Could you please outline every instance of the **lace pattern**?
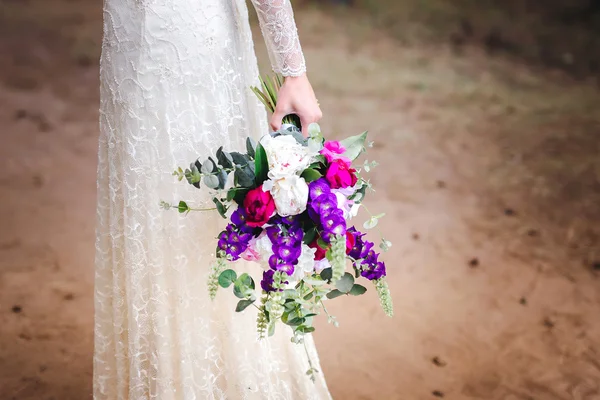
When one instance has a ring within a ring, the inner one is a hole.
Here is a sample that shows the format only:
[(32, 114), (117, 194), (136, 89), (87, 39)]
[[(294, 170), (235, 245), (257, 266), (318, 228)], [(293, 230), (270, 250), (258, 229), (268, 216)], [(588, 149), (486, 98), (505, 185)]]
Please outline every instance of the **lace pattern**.
[(302, 51), (294, 18), (293, 10), (290, 0), (252, 0), (257, 12), (263, 34), (267, 47), (273, 70), (285, 76), (298, 76), (303, 74), (306, 70), (305, 60)]
[[(257, 137), (267, 131), (265, 110), (247, 87), (256, 83), (258, 72), (244, 0), (104, 0), (104, 37), (100, 71), (101, 85), (95, 293), (94, 399), (184, 399), (330, 399), (323, 376), (314, 384), (304, 375), (308, 365), (304, 347), (290, 343), (288, 330), (280, 327), (274, 337), (258, 343), (255, 333), (256, 314), (249, 309), (242, 313), (234, 313), (235, 299), (230, 293), (220, 293), (214, 302), (210, 302), (206, 288), (206, 281), (213, 258), (214, 238), (223, 226), (223, 220), (213, 214), (192, 214), (185, 217), (160, 209), (159, 202), (185, 199), (197, 206), (213, 203), (202, 192), (174, 180), (170, 173), (174, 168), (199, 156), (213, 154), (220, 145), (233, 149), (243, 149), (245, 136)], [(264, 22), (271, 26), (264, 32), (275, 32), (275, 25), (294, 31), (281, 34), (289, 39), (266, 37), (276, 51), (281, 72), (296, 73), (304, 68), (301, 53), (285, 55), (285, 48), (301, 51), (287, 39), (297, 40), (296, 28), (290, 25), (291, 15), (268, 2), (256, 2)], [(309, 336), (306, 346), (319, 367), (313, 341)], [(247, 271), (258, 275), (258, 265), (246, 264)], [(277, 16), (288, 18), (278, 23)]]

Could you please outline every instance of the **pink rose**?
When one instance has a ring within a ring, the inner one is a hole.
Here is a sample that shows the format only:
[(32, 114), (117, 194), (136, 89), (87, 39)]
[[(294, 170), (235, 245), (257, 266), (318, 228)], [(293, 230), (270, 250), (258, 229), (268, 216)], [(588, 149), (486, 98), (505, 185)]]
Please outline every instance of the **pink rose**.
[(246, 213), (246, 222), (248, 226), (255, 227), (259, 227), (265, 224), (275, 212), (275, 204), (270, 192), (263, 191), (262, 184), (261, 186), (250, 191), (249, 191), (244, 200), (243, 206)]
[(246, 250), (242, 253), (240, 255), (241, 258), (247, 261), (260, 261), (261, 258), (259, 253), (249, 246), (248, 246)]
[(333, 160), (330, 164), (325, 177), (330, 184), (331, 188), (336, 189), (349, 187), (355, 185), (357, 181), (357, 178), (355, 174), (356, 170), (351, 167), (351, 163), (341, 159), (336, 159), (338, 160)]
[(349, 163), (352, 162), (346, 157), (342, 156), (346, 149), (337, 141), (328, 141), (324, 143), (324, 148), (319, 153), (324, 156), (328, 162), (332, 162), (336, 160), (340, 159)]

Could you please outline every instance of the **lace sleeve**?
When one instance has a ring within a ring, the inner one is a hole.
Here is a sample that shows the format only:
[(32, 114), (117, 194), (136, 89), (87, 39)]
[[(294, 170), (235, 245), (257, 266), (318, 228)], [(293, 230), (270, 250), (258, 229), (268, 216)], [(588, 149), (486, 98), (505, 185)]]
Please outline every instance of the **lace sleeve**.
[(305, 60), (302, 51), (294, 18), (293, 10), (290, 0), (251, 0), (257, 12), (261, 28), (274, 72), (279, 73), (285, 76), (298, 76), (303, 74), (306, 70)]

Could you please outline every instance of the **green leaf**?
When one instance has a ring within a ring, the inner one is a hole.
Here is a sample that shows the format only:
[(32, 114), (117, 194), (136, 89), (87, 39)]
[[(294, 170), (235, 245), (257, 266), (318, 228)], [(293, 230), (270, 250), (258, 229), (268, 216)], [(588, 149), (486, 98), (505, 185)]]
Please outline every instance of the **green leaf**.
[(235, 271), (231, 269), (227, 269), (220, 274), (218, 278), (218, 282), (220, 286), (224, 288), (228, 288), (231, 284), (235, 282), (237, 278), (237, 275)]
[(236, 194), (236, 190), (237, 189), (233, 188), (229, 190), (228, 190), (226, 199), (228, 200), (226, 201), (230, 201), (234, 199)]
[(310, 333), (315, 331), (315, 328), (311, 326), (299, 326), (296, 330), (303, 333)]
[(206, 175), (203, 177), (203, 181), (206, 186), (212, 189), (217, 189), (219, 186), (219, 178), (215, 175)]
[(214, 163), (210, 157), (202, 164), (201, 170), (202, 174), (206, 174), (204, 175), (210, 174), (214, 172), (216, 167)]
[(311, 292), (310, 292), (306, 295), (302, 298), (307, 301), (311, 299), (313, 297), (314, 293), (312, 290)]
[(352, 288), (354, 284), (354, 278), (351, 274), (346, 272), (335, 284), (336, 288), (340, 291), (344, 293), (349, 293)]
[(228, 175), (226, 171), (223, 169), (219, 169), (216, 176), (217, 176), (219, 182), (218, 189), (224, 189), (226, 184)]
[(232, 156), (228, 153), (223, 151), (223, 147), (221, 147), (217, 150), (216, 155), (219, 164), (224, 168), (229, 169), (233, 167), (233, 161)]
[(317, 245), (323, 249), (325, 249), (329, 248), (329, 244), (326, 242), (321, 238), (320, 237), (317, 241)]
[(234, 284), (234, 295), (239, 298), (247, 298), (252, 295), (252, 293), (255, 287), (253, 279), (246, 273), (244, 273), (238, 277)]
[(359, 284), (355, 284), (351, 287), (353, 288), (348, 292), (350, 295), (356, 296), (364, 294), (367, 290), (366, 287), (363, 286)]
[(368, 230), (374, 228), (378, 223), (378, 219), (375, 217), (371, 217), (366, 221), (364, 222), (363, 227)]
[(255, 150), (257, 145), (255, 141), (250, 137), (249, 136), (246, 140), (246, 148), (248, 155), (252, 158), (254, 158), (256, 153)]
[(311, 168), (307, 168), (309, 169), (304, 170), (301, 176), (308, 183), (315, 181), (321, 177), (322, 177), (322, 174), (316, 170)]
[(255, 181), (257, 185), (261, 185), (267, 179), (268, 169), (268, 161), (266, 153), (264, 148), (260, 142), (256, 145), (255, 164)]
[(285, 323), (290, 326), (298, 326), (305, 322), (305, 318), (296, 317), (286, 322)]
[(255, 182), (255, 177), (251, 170), (247, 167), (240, 169), (236, 169), (234, 174), (235, 180), (237, 184), (243, 187), (249, 188), (253, 186)]
[(346, 294), (336, 289), (335, 289), (327, 293), (326, 297), (329, 299), (333, 299), (341, 296)]
[(231, 152), (230, 154), (235, 165), (239, 166), (243, 166), (249, 163), (249, 158), (246, 156), (238, 152)]
[(240, 312), (244, 310), (249, 306), (254, 303), (255, 300), (240, 300), (237, 304), (235, 311), (238, 312)]
[(180, 201), (178, 205), (178, 209), (179, 213), (184, 213), (188, 211), (189, 209), (189, 207), (185, 201)]
[(212, 199), (216, 206), (217, 210), (222, 217), (226, 219), (226, 215), (227, 209), (216, 197)]
[(319, 124), (318, 124), (314, 122), (308, 126), (308, 131), (309, 137), (317, 137), (321, 134), (321, 130)]
[(271, 322), (269, 325), (268, 331), (268, 335), (269, 337), (274, 335), (275, 331), (275, 326), (276, 326), (275, 322)]
[(250, 189), (246, 189), (236, 188), (234, 196), (234, 200), (237, 204), (242, 205), (246, 196)]
[(343, 155), (351, 160), (355, 160), (365, 149), (365, 142), (367, 137), (367, 133), (366, 131), (359, 135), (349, 137), (345, 139), (340, 142), (346, 150)]
[(307, 230), (304, 235), (303, 242), (303, 243), (308, 245), (309, 244), (313, 241), (317, 234), (317, 230), (316, 226)]
[(321, 278), (325, 281), (330, 281), (332, 277), (332, 268), (330, 267), (322, 270), (320, 274)]

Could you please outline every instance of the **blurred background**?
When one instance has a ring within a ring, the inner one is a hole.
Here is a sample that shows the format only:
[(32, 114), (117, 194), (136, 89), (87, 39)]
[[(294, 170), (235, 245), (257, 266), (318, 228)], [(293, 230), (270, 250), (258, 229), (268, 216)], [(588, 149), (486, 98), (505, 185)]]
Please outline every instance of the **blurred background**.
[[(323, 369), (335, 399), (487, 399), (532, 400), (600, 399), (600, 1), (596, 0), (324, 0), (295, 2), (296, 15), (312, 82), (324, 112), (323, 131), (345, 136), (369, 129), (376, 146), (368, 156), (382, 164), (371, 174), (377, 193), (371, 197), (369, 209), (388, 212), (381, 229), (394, 246), (386, 256), (397, 316), (385, 318), (373, 293), (330, 306), (341, 324), (337, 329), (320, 319), (316, 335)], [(102, 10), (101, 0), (0, 0), (0, 399), (91, 399), (93, 332), (93, 271), (98, 103), (98, 61), (101, 48)], [(255, 28), (256, 48), (263, 71), (268, 71), (268, 61), (260, 33)]]

